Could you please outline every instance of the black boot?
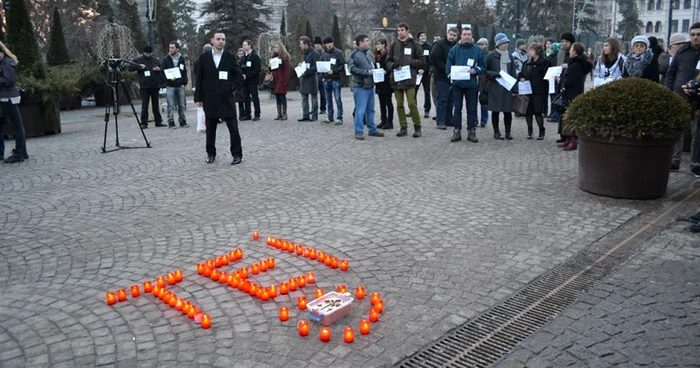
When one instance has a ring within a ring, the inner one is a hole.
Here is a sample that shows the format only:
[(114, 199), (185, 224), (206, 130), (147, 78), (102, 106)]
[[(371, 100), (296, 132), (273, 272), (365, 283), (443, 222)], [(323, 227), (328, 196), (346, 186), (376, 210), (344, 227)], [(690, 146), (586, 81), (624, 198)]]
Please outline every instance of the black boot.
[(453, 135), (450, 141), (453, 142), (461, 141), (461, 129), (454, 129), (453, 134)]
[(545, 132), (544, 121), (543, 116), (539, 115), (540, 116), (536, 116), (535, 118), (537, 122), (539, 133), (537, 139), (538, 140), (543, 140), (545, 136)]
[(470, 129), (469, 128), (467, 140), (474, 143), (478, 143), (478, 140), (476, 136), (476, 129), (474, 128)]
[(506, 131), (505, 135), (505, 139), (508, 140), (512, 140), (513, 138), (511, 134), (511, 121), (506, 121), (509, 119), (506, 119), (505, 123), (504, 121), (505, 127), (505, 131)]
[(533, 119), (532, 115), (526, 115), (525, 119), (526, 121), (528, 134), (527, 135), (527, 139), (533, 139)]
[(277, 104), (277, 117), (273, 120), (281, 120), (282, 118), (282, 106), (279, 104)]
[(383, 119), (379, 125), (377, 125), (378, 130), (379, 129), (384, 129), (384, 128), (386, 125), (386, 121), (384, 120)]
[(421, 128), (419, 125), (418, 127), (414, 127), (414, 133), (411, 137), (418, 138), (422, 136)]
[(494, 135), (494, 139), (498, 140), (502, 140), (504, 139), (500, 132), (499, 127), (497, 124), (493, 124)]
[(282, 116), (281, 120), (286, 120), (288, 119), (287, 112), (287, 105), (285, 104), (286, 105), (282, 105)]
[(401, 127), (399, 132), (396, 133), (397, 137), (402, 137), (407, 135), (407, 128), (405, 127)]

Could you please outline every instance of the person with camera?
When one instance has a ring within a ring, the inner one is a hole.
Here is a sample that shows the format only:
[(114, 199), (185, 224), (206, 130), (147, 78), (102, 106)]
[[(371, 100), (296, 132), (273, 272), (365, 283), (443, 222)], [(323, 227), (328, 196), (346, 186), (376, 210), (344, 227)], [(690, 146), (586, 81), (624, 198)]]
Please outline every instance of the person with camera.
[(181, 128), (187, 128), (186, 117), (185, 113), (186, 109), (186, 104), (185, 87), (188, 83), (187, 68), (185, 58), (180, 52), (180, 44), (176, 41), (172, 41), (169, 45), (169, 53), (162, 61), (164, 71), (178, 69), (180, 74), (180, 79), (173, 76), (166, 78), (167, 114), (169, 128), (173, 129), (176, 128), (174, 120), (174, 114), (173, 110), (177, 108), (179, 124)]
[(0, 106), (2, 109), (2, 113), (0, 117), (0, 161), (4, 158), (4, 138), (2, 130), (3, 126), (10, 121), (14, 128), (15, 146), (10, 157), (3, 159), (5, 163), (17, 163), (22, 162), (28, 158), (26, 147), (26, 139), (22, 119), (17, 106), (21, 101), (20, 93), (16, 86), (17, 69), (16, 71), (17, 57), (0, 41)]
[[(693, 109), (693, 114), (690, 120), (692, 141), (691, 146), (691, 161), (690, 165), (691, 171), (696, 177), (700, 177), (700, 148), (698, 141), (697, 117), (694, 113), (698, 106), (698, 85), (695, 80), (698, 76), (698, 68), (700, 61), (700, 23), (695, 23), (690, 28), (690, 41), (682, 45), (678, 50), (672, 60), (666, 75), (665, 83), (666, 87), (677, 93), (682, 97), (686, 99)], [(683, 135), (681, 135), (674, 149), (674, 153), (670, 169), (676, 172), (680, 167), (683, 148)]]
[(149, 102), (151, 103), (156, 127), (165, 127), (160, 111), (159, 96), (160, 87), (162, 79), (162, 70), (160, 60), (153, 57), (153, 47), (149, 45), (144, 47), (142, 56), (134, 60), (135, 65), (130, 66), (129, 70), (138, 71), (140, 92), (142, 101), (141, 110), (141, 127), (146, 130), (148, 123), (148, 112)]

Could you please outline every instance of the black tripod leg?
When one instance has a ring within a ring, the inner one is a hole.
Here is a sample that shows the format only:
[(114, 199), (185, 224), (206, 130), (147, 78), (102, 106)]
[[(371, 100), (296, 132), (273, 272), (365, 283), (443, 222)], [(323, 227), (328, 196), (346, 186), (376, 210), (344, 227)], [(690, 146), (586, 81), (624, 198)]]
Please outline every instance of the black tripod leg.
[(118, 120), (118, 115), (120, 107), (119, 106), (119, 99), (118, 101), (119, 93), (119, 84), (117, 84), (112, 88), (113, 92), (113, 108), (115, 112), (114, 114), (115, 118), (114, 117), (115, 122), (116, 140), (115, 145), (116, 147), (120, 147), (119, 139)]
[[(111, 108), (111, 104), (107, 103), (105, 105), (105, 119), (104, 117), (105, 125), (104, 136), (103, 140), (102, 153), (106, 153), (106, 144), (108, 125), (110, 112)], [(112, 93), (111, 88), (108, 88), (105, 93), (107, 97)], [(105, 101), (109, 101), (108, 97)]]
[(140, 129), (145, 142), (147, 147), (149, 148), (151, 147), (150, 143), (145, 135), (144, 129), (143, 128), (138, 114), (134, 106), (126, 85), (124, 81), (121, 81), (122, 87), (124, 90), (125, 95), (131, 107), (135, 117), (138, 125)]

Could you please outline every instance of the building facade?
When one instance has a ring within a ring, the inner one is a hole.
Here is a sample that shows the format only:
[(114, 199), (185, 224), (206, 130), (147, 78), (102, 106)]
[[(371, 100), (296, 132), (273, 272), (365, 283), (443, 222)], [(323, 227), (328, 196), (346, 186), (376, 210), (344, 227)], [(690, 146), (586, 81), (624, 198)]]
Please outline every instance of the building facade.
[[(670, 33), (676, 33), (680, 32), (685, 33), (689, 32), (690, 25), (698, 21), (700, 14), (698, 10), (699, 0), (641, 0), (638, 4), (640, 12), (640, 18), (644, 25), (640, 33), (649, 36), (654, 36), (661, 40), (666, 40), (670, 28)], [(671, 4), (673, 4), (672, 19), (669, 25), (669, 12)]]

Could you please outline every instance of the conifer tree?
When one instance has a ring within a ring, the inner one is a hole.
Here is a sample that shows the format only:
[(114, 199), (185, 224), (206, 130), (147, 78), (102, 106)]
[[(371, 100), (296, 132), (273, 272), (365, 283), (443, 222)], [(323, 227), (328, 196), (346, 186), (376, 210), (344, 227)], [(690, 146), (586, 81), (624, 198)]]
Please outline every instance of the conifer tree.
[(58, 7), (54, 7), (53, 12), (53, 22), (50, 35), (47, 57), (47, 62), (49, 66), (65, 65), (70, 63), (70, 56), (69, 56), (64, 35)]
[(10, 0), (7, 15), (7, 30), (8, 28), (7, 39), (10, 50), (17, 56), (19, 63), (17, 66), (20, 73), (27, 71), (35, 71), (38, 63), (40, 65), (38, 45), (30, 18), (25, 0)]

